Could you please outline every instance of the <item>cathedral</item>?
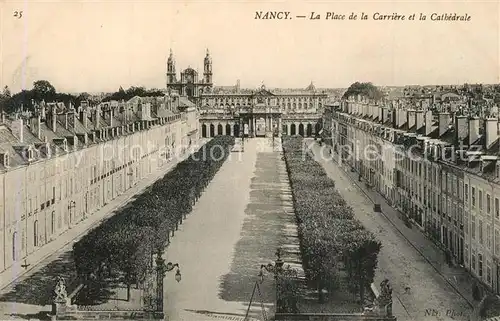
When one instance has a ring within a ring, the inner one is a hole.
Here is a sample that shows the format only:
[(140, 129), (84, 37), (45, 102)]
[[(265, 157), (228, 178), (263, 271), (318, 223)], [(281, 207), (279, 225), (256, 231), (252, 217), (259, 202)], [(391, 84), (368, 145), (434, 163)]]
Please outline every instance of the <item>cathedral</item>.
[(189, 67), (180, 73), (180, 81), (176, 78), (175, 61), (171, 50), (167, 63), (167, 90), (170, 92), (174, 91), (195, 103), (200, 113), (200, 122), (202, 130), (202, 137), (213, 137), (217, 135), (228, 135), (240, 137), (269, 137), (283, 135), (301, 135), (307, 137), (312, 137), (320, 132), (322, 125), (321, 118), (323, 107), (328, 97), (325, 91), (318, 91), (312, 82), (304, 89), (279, 90), (281, 89), (268, 90), (263, 83), (258, 89), (246, 89), (240, 88), (239, 79), (235, 86), (213, 86), (212, 60), (208, 48), (204, 60), (203, 77), (200, 81), (197, 71)]
[(172, 90), (177, 91), (179, 95), (188, 97), (191, 101), (196, 102), (198, 97), (204, 92), (210, 91), (213, 85), (212, 80), (212, 59), (207, 48), (205, 59), (204, 57), (204, 66), (203, 77), (200, 81), (198, 71), (197, 71), (190, 67), (187, 68), (180, 73), (180, 80), (177, 79), (175, 64), (175, 60), (171, 49), (167, 63), (167, 69), (166, 80), (167, 90), (172, 91)]

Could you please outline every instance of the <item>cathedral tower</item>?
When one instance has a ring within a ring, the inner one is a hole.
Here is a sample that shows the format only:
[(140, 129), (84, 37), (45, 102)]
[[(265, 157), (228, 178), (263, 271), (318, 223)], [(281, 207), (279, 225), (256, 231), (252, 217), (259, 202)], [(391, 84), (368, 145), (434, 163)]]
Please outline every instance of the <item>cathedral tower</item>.
[(208, 48), (206, 52), (206, 56), (204, 59), (204, 73), (203, 80), (204, 78), (204, 83), (208, 84), (212, 84), (212, 60), (209, 53), (209, 52)]
[(176, 79), (175, 62), (172, 50), (170, 50), (170, 54), (168, 59), (167, 62), (167, 85), (176, 83)]

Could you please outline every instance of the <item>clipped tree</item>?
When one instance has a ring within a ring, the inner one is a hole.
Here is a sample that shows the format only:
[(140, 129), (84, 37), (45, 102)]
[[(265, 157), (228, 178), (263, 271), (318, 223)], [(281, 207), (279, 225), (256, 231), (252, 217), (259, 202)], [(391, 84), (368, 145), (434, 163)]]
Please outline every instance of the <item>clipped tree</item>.
[(287, 137), (283, 141), (283, 145), (286, 164), (294, 197), (294, 206), (297, 219), (302, 259), (307, 280), (318, 290), (318, 299), (322, 301), (322, 290), (326, 288), (333, 289), (338, 277), (338, 262), (342, 260), (354, 282), (361, 299), (364, 300), (364, 289), (373, 282), (380, 245), (372, 233), (366, 230), (354, 217), (353, 211), (334, 187), (334, 183), (326, 174), (323, 168), (310, 156), (303, 157), (304, 149), (303, 138)]
[(343, 98), (347, 98), (351, 96), (355, 96), (359, 95), (367, 98), (375, 100), (379, 100), (383, 98), (384, 94), (374, 85), (370, 82), (356, 82), (350, 85), (350, 86), (343, 95)]
[(92, 275), (101, 274), (99, 269), (106, 265), (109, 276), (111, 271), (123, 276), (130, 295), (130, 285), (134, 282), (141, 282), (152, 262), (152, 253), (160, 253), (169, 242), (169, 231), (173, 231), (179, 223), (192, 208), (192, 200), (189, 195), (200, 195), (202, 189), (208, 184), (230, 153), (231, 147), (234, 143), (234, 138), (221, 136), (213, 139), (207, 144), (209, 149), (218, 145), (222, 152), (217, 156), (223, 156), (217, 161), (201, 157), (202, 148), (195, 152), (195, 156), (181, 162), (172, 170), (119, 212), (88, 233), (72, 246), (78, 275), (84, 279), (88, 279)]

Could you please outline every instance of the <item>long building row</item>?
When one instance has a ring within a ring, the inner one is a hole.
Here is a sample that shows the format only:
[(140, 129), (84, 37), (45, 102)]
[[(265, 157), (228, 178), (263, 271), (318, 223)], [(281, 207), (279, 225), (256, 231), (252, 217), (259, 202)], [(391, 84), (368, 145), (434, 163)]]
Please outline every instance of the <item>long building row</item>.
[(500, 121), (496, 118), (482, 119), (463, 115), (446, 113), (433, 114), (430, 110), (408, 110), (391, 106), (383, 106), (360, 99), (350, 99), (326, 108), (324, 118), (324, 135), (341, 161), (350, 165), (368, 185), (382, 195), (403, 214), (403, 218), (417, 227), (449, 253), (454, 263), (462, 265), (491, 290), (500, 293), (500, 163), (497, 158), (500, 153)]
[(163, 167), (174, 157), (197, 145), (199, 123), (196, 108), (182, 97), (165, 97), (154, 99), (154, 103), (136, 96), (128, 102), (110, 102), (91, 107), (85, 104), (76, 109), (59, 104), (41, 104), (34, 115), (17, 115), (11, 119), (3, 118), (0, 127), (0, 247), (0, 273), (17, 262), (26, 260), (43, 246), (49, 246), (51, 242), (143, 179), (149, 174)]

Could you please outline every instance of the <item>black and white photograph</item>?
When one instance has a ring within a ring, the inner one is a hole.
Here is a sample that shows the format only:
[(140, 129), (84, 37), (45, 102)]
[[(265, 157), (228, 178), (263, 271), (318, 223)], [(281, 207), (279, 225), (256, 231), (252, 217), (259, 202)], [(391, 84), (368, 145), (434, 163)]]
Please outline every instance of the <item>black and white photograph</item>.
[(328, 321), (500, 321), (500, 1), (335, 0), (144, 0), (1, 0), (0, 5), (0, 320)]

